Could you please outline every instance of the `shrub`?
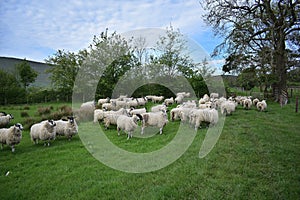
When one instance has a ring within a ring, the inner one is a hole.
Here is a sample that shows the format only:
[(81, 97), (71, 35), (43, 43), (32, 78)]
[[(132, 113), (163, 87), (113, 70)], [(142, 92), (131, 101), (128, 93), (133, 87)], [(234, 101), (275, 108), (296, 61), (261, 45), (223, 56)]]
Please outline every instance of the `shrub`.
[(37, 113), (38, 111), (38, 115), (43, 116), (41, 115), (46, 115), (51, 113), (51, 108), (52, 107), (52, 110), (53, 108), (51, 105), (51, 107), (43, 107), (39, 107)]
[(23, 111), (20, 113), (21, 117), (29, 117), (29, 114), (25, 111)]

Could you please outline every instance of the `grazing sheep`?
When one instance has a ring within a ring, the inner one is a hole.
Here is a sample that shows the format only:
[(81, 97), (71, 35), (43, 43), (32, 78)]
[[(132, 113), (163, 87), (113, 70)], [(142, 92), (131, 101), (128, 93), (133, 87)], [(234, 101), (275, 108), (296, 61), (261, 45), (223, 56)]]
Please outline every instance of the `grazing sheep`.
[(173, 104), (174, 102), (174, 98), (172, 97), (170, 98), (168, 98), (164, 100), (164, 104), (167, 106)]
[(232, 101), (226, 101), (222, 102), (222, 103), (220, 107), (222, 116), (223, 115), (231, 115), (232, 113), (233, 112), (234, 112), (236, 107), (236, 103)]
[(162, 134), (163, 127), (168, 123), (167, 114), (163, 112), (150, 112), (148, 113), (144, 113), (141, 115), (142, 121), (142, 129), (141, 134), (145, 133), (144, 132), (144, 128), (148, 126), (155, 126), (159, 128), (160, 130), (160, 134)]
[(152, 101), (155, 103), (162, 102), (164, 98), (163, 96), (153, 96)]
[(117, 111), (112, 111), (104, 112), (104, 123), (106, 130), (111, 124), (113, 125), (117, 125), (117, 120), (120, 115), (123, 115), (128, 116), (128, 113), (126, 109), (122, 108)]
[(15, 119), (14, 118), (11, 114), (8, 114), (4, 113), (7, 115), (1, 116), (0, 117), (0, 127), (3, 128), (1, 127), (6, 127), (9, 123), (11, 119)]
[(22, 138), (22, 134), (23, 126), (19, 123), (18, 123), (8, 128), (4, 128), (0, 129), (0, 137), (1, 149), (3, 149), (3, 145), (5, 144), (9, 146), (11, 146), (12, 152), (16, 151), (15, 150), (14, 146), (17, 144), (19, 144)]
[(131, 117), (130, 117), (123, 115), (119, 116), (117, 120), (117, 127), (118, 135), (120, 135), (120, 131), (125, 131), (128, 135), (127, 140), (131, 138), (132, 137), (132, 133), (134, 132), (138, 125), (137, 123), (140, 116), (140, 119), (142, 119), (141, 115), (137, 114), (139, 115), (134, 115)]
[(167, 108), (165, 104), (160, 104), (162, 105), (158, 105), (151, 107), (151, 112), (161, 112), (159, 111), (167, 112)]
[(260, 111), (265, 111), (267, 107), (267, 104), (265, 100), (263, 100), (257, 103), (257, 109)]
[(70, 141), (72, 137), (78, 133), (78, 127), (76, 122), (73, 116), (69, 116), (67, 121), (63, 120), (59, 120), (55, 121), (56, 125), (56, 135), (61, 136), (66, 136), (69, 140)]
[(146, 113), (146, 108), (142, 108), (138, 109), (131, 109), (129, 112), (129, 113), (132, 117), (134, 115)]
[(39, 140), (45, 141), (44, 144), (45, 147), (46, 145), (50, 146), (50, 140), (54, 140), (56, 136), (56, 123), (52, 120), (46, 120), (39, 123), (34, 124), (31, 126), (30, 133), (31, 140), (36, 144), (38, 143), (38, 139)]
[(243, 103), (243, 107), (246, 109), (250, 109), (252, 105), (252, 100), (248, 98), (249, 99), (245, 99)]

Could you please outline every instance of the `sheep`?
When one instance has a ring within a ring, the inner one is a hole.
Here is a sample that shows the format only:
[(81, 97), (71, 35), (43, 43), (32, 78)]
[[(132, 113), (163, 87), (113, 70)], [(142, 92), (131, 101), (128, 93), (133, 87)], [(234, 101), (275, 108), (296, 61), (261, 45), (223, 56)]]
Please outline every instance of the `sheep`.
[(256, 106), (258, 107), (256, 108), (260, 111), (262, 111), (266, 110), (267, 106), (267, 104), (265, 100), (261, 100), (263, 101), (258, 102)]
[(103, 99), (99, 99), (98, 102), (98, 106), (102, 106), (102, 104), (107, 103), (109, 103), (110, 99), (108, 96), (107, 98)]
[(256, 97), (252, 102), (255, 107), (259, 101), (258, 97), (257, 99)]
[(177, 94), (176, 92), (176, 97), (180, 96), (181, 95), (184, 97), (190, 97), (190, 93), (188, 92), (178, 92)]
[(160, 134), (162, 134), (163, 127), (168, 123), (167, 114), (164, 112), (150, 112), (146, 113), (143, 113), (141, 116), (142, 122), (142, 129), (141, 134), (145, 133), (144, 132), (144, 128), (148, 126), (155, 126), (159, 128)]
[(250, 109), (252, 105), (252, 100), (248, 98), (249, 99), (245, 99), (243, 102), (243, 105), (244, 109)]
[(4, 113), (7, 115), (1, 116), (0, 117), (0, 127), (3, 128), (1, 127), (6, 127), (9, 123), (11, 119), (15, 119), (14, 118), (11, 114), (8, 114)]
[(164, 104), (168, 106), (169, 105), (173, 104), (174, 102), (174, 98), (172, 97), (170, 98), (168, 98), (164, 100)]
[(181, 110), (182, 112), (182, 107), (178, 106), (180, 107), (178, 107), (171, 109), (170, 113), (170, 117), (172, 121), (179, 119), (181, 118), (179, 117), (180, 115)]
[(189, 108), (196, 108), (197, 106), (196, 102), (193, 100), (192, 101), (188, 100), (187, 102), (183, 102), (182, 105), (182, 107)]
[(195, 130), (197, 131), (200, 126), (202, 122), (206, 122), (210, 124), (210, 126), (213, 126), (217, 124), (218, 122), (219, 117), (218, 115), (218, 111), (215, 109), (205, 108), (207, 109), (202, 109), (194, 110), (192, 113), (191, 111), (190, 124), (195, 126)]
[(96, 123), (103, 120), (104, 119), (104, 115), (105, 111), (101, 109), (95, 109), (94, 112), (94, 118), (93, 123)]
[(66, 136), (70, 142), (72, 136), (76, 135), (78, 132), (78, 127), (76, 121), (73, 116), (69, 116), (71, 117), (67, 117), (68, 119), (67, 121), (63, 120), (59, 120), (55, 121), (56, 125), (56, 135), (61, 136)]
[(138, 115), (134, 115), (131, 117), (123, 115), (119, 116), (117, 119), (117, 127), (118, 135), (120, 135), (120, 131), (125, 131), (128, 135), (127, 140), (133, 137), (132, 133), (134, 132), (138, 125), (137, 123), (139, 118), (142, 119), (141, 115), (137, 114)]
[(199, 104), (199, 106), (197, 106), (201, 109), (210, 108), (212, 108), (212, 102), (207, 102), (204, 104)]
[(117, 125), (117, 119), (120, 115), (124, 115), (128, 116), (128, 111), (127, 113), (126, 109), (122, 108), (117, 111), (114, 111), (104, 112), (104, 123), (106, 130), (111, 124), (116, 125)]
[(160, 104), (162, 105), (158, 105), (151, 107), (151, 112), (161, 112), (159, 111), (167, 112), (167, 108), (165, 104)]
[(117, 100), (117, 101), (112, 102), (113, 108), (113, 110), (117, 110), (121, 108), (126, 108), (127, 104), (126, 101), (121, 100)]
[(217, 93), (211, 93), (210, 96), (211, 99), (215, 99), (219, 98), (219, 94)]
[(153, 96), (152, 100), (154, 103), (161, 102), (163, 101), (164, 97), (162, 96)]
[(6, 116), (7, 114), (6, 113), (2, 111), (1, 113), (0, 111), (0, 116)]
[(16, 151), (15, 150), (14, 146), (17, 144), (19, 144), (22, 138), (22, 134), (23, 126), (19, 123), (18, 123), (8, 128), (4, 128), (0, 129), (0, 137), (1, 149), (3, 149), (3, 145), (5, 144), (9, 146), (11, 146), (12, 152)]
[(131, 109), (129, 112), (129, 113), (132, 117), (134, 115), (146, 113), (146, 108), (142, 108), (138, 109)]
[(129, 108), (134, 107), (135, 108), (139, 106), (139, 104), (137, 100), (138, 99), (133, 99), (131, 100), (126, 103), (126, 107)]
[(236, 106), (235, 102), (231, 101), (225, 101), (223, 102), (222, 103), (220, 107), (222, 116), (223, 115), (231, 115), (233, 111), (234, 113)]
[(175, 98), (175, 102), (178, 104), (181, 104), (183, 102), (184, 98), (184, 96), (183, 95), (179, 95)]
[(38, 140), (46, 141), (44, 143), (44, 146), (48, 145), (49, 147), (50, 145), (50, 140), (54, 140), (56, 136), (56, 122), (55, 124), (54, 120), (46, 120), (39, 123), (33, 124), (30, 129), (30, 136), (33, 143), (34, 141), (34, 144), (38, 144)]

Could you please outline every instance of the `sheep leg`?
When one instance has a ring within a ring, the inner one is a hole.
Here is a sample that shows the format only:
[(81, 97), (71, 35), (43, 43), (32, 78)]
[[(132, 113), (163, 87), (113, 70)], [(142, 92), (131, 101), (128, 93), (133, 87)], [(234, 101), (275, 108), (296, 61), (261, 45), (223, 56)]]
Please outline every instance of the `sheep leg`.
[(118, 135), (119, 137), (120, 133), (120, 129), (121, 128), (117, 127)]
[(162, 132), (163, 127), (161, 127), (160, 130), (160, 134), (161, 136)]
[(142, 126), (142, 129), (141, 134), (144, 134), (144, 128), (146, 127)]
[(12, 152), (15, 152), (15, 149), (13, 144), (11, 147), (12, 148)]

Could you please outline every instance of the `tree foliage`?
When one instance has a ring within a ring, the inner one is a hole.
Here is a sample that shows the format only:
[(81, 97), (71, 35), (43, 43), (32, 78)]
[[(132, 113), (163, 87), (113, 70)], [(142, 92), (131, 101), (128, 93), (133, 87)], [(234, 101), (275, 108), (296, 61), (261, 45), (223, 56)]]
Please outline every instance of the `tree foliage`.
[(299, 44), (300, 28), (300, 21), (299, 4), (298, 0), (281, 0), (277, 1), (271, 0), (250, 0), (234, 1), (222, 0), (218, 1), (208, 0), (204, 0), (202, 3), (203, 8), (208, 11), (205, 15), (207, 23), (213, 27), (215, 34), (223, 36), (225, 38), (223, 42), (215, 48), (214, 55), (224, 54), (226, 58), (226, 63), (223, 67), (223, 72), (229, 72), (235, 70), (239, 71), (250, 66), (255, 66), (262, 71), (267, 71), (273, 75), (273, 89), (278, 91), (276, 98), (278, 100), (282, 90), (286, 90), (287, 72), (291, 68), (290, 60), (299, 60)]
[(29, 63), (28, 63), (25, 58), (24, 61), (20, 63), (16, 64), (16, 70), (17, 68), (18, 77), (21, 79), (19, 80), (25, 89), (31, 84), (29, 83), (33, 83), (36, 79), (38, 75), (38, 73), (32, 68), (31, 67)]

